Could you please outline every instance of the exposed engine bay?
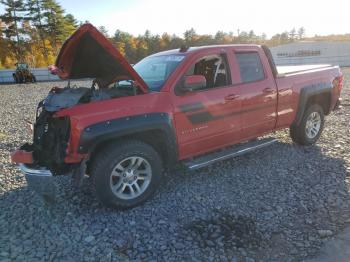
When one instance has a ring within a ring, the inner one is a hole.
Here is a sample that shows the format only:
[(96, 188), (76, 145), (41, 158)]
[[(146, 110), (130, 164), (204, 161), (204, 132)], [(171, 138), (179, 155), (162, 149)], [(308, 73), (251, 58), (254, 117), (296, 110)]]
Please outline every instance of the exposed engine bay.
[(77, 104), (90, 103), (88, 102), (104, 100), (115, 98), (130, 96), (139, 94), (139, 92), (130, 82), (126, 81), (121, 81), (122, 85), (118, 82), (110, 87), (106, 88), (96, 89), (94, 82), (91, 88), (83, 87), (72, 87), (71, 88), (69, 84), (66, 88), (52, 88), (48, 95), (43, 101), (43, 106), (45, 111), (51, 112), (55, 112), (62, 109), (71, 107)]
[(95, 89), (95, 83), (91, 88), (83, 87), (72, 87), (68, 86), (64, 88), (59, 88), (55, 87), (51, 89), (47, 97), (38, 104), (35, 122), (33, 126), (33, 144), (26, 144), (22, 146), (22, 150), (32, 151), (35, 165), (47, 167), (53, 174), (58, 175), (67, 173), (78, 167), (78, 165), (67, 165), (64, 161), (70, 133), (70, 121), (69, 117), (54, 117), (55, 112), (63, 109), (72, 107), (78, 104), (85, 104), (91, 102), (135, 95), (139, 94), (138, 90), (132, 86), (132, 82), (122, 81), (122, 84), (117, 83), (108, 88)]

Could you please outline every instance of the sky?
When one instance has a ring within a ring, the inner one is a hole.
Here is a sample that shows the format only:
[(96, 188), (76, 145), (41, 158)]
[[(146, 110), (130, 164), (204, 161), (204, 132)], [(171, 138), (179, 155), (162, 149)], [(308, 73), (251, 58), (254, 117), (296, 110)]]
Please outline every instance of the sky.
[(306, 29), (306, 36), (350, 33), (350, 0), (344, 0), (291, 0), (287, 1), (267, 0), (242, 0), (238, 1), (232, 0), (116, 0), (101, 0), (97, 1), (87, 0), (57, 0), (68, 12), (73, 14), (78, 20), (83, 21), (87, 20), (96, 26), (105, 26), (111, 35), (118, 29), (137, 35), (143, 34), (147, 28), (154, 34), (161, 34), (165, 32), (182, 36), (184, 31), (192, 27), (200, 34), (214, 34), (220, 30), (237, 34), (237, 30), (244, 31), (253, 30), (257, 34), (265, 33), (268, 37), (284, 31), (290, 31), (293, 27), (297, 29), (302, 26)]

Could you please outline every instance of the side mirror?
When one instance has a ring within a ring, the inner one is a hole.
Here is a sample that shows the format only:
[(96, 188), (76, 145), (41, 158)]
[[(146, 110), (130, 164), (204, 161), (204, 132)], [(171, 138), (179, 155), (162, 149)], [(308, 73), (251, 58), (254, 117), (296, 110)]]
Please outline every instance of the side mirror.
[(190, 76), (186, 76), (184, 81), (184, 85), (183, 87), (184, 91), (188, 91), (191, 92), (196, 90), (205, 88), (206, 86), (206, 78), (202, 75), (192, 75)]

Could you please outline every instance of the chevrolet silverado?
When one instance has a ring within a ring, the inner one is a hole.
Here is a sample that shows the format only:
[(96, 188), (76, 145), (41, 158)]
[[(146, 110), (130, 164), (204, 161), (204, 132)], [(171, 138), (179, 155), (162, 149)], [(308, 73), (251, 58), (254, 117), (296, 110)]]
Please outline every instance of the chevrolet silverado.
[[(51, 71), (62, 79), (68, 79), (66, 88), (53, 87), (46, 98), (38, 104), (33, 131), (33, 142), (25, 144), (12, 154), (12, 159), (25, 174), (28, 184), (42, 194), (45, 198), (52, 199), (55, 193), (54, 176), (72, 174), (74, 185), (79, 185), (85, 175), (91, 176), (97, 196), (105, 205), (121, 208), (129, 208), (140, 204), (151, 197), (159, 185), (165, 169), (170, 170), (179, 162), (190, 169), (195, 169), (269, 145), (276, 140), (262, 137), (266, 134), (289, 127), (291, 139), (299, 145), (313, 145), (320, 137), (324, 124), (324, 117), (338, 106), (343, 77), (338, 66), (319, 65), (276, 67), (268, 47), (258, 45), (219, 45), (177, 49), (154, 54), (131, 66), (121, 54), (103, 35), (90, 24), (84, 24), (64, 43)], [(70, 87), (70, 79), (91, 79), (91, 86)]]

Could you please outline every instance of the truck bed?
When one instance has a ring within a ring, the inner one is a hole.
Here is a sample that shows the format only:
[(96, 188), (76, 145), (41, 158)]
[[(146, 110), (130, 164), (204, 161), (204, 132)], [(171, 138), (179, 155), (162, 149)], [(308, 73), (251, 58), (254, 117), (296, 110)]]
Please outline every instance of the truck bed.
[(309, 65), (302, 65), (284, 66), (277, 66), (276, 69), (277, 67), (278, 76), (282, 76), (295, 73), (299, 73), (304, 71), (308, 71), (317, 69), (321, 69), (329, 67), (332, 67), (332, 65), (326, 64), (313, 64)]

